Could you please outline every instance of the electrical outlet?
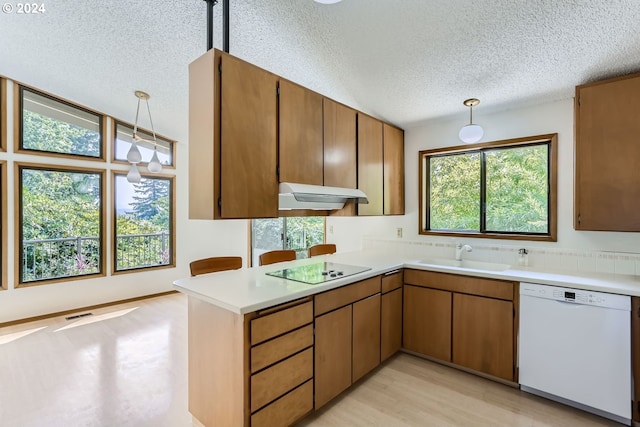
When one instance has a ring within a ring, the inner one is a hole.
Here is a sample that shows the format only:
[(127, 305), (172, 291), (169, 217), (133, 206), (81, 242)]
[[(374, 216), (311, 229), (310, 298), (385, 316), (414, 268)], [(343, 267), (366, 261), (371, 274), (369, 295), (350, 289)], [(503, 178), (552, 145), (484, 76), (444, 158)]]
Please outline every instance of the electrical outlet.
[(398, 227), (397, 230), (397, 236), (398, 238), (402, 238), (403, 236), (403, 229), (402, 227)]
[(328, 230), (329, 234), (333, 234), (334, 232), (333, 225), (329, 225), (329, 229)]

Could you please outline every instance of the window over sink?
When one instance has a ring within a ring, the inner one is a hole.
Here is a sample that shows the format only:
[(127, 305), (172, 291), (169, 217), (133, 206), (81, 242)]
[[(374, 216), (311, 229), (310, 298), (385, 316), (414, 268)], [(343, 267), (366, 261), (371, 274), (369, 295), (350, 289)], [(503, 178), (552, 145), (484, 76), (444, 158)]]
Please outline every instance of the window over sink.
[(420, 234), (427, 234), (535, 240), (556, 241), (557, 134), (538, 136), (422, 151), (419, 153), (420, 167), (419, 179), (420, 193)]

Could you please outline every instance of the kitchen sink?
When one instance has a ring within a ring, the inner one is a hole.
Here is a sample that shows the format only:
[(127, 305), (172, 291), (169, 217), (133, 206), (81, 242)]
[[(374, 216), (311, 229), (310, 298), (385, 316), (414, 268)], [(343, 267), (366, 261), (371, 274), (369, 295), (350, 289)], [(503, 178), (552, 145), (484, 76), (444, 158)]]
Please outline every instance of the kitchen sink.
[(508, 264), (489, 262), (466, 260), (457, 261), (453, 259), (439, 258), (435, 258), (419, 261), (420, 264), (431, 265), (438, 267), (448, 267), (479, 270), (500, 271), (505, 271), (512, 267)]

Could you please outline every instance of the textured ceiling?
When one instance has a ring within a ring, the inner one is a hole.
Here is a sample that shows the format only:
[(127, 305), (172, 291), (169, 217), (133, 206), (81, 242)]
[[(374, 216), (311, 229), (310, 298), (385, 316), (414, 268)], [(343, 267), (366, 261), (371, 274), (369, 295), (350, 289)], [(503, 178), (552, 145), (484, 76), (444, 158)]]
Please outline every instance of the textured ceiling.
[[(230, 53), (340, 101), (407, 128), (437, 117), (457, 116), (466, 121), (469, 111), (461, 104), (465, 98), (476, 97), (482, 100), (474, 115), (480, 119), (485, 112), (572, 97), (575, 85), (607, 77), (640, 71), (640, 0), (346, 0), (334, 5), (320, 5), (311, 0), (231, 0)], [(188, 64), (206, 51), (206, 3), (201, 0), (45, 0), (46, 13), (37, 15), (0, 14), (0, 74), (129, 121), (134, 119), (136, 99), (132, 92), (138, 88), (151, 94), (150, 105), (157, 131), (169, 137), (187, 142), (188, 92)], [(215, 47), (221, 47), (221, 3), (215, 7)]]

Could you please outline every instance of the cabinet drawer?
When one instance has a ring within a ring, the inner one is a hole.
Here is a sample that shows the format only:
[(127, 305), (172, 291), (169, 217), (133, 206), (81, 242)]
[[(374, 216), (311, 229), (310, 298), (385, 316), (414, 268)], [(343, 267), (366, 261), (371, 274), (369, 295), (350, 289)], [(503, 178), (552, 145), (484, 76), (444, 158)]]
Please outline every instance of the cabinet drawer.
[(302, 385), (251, 416), (251, 427), (257, 427), (288, 426), (295, 422), (313, 409), (313, 380), (310, 380)]
[(349, 285), (319, 294), (315, 296), (315, 317), (332, 310), (352, 303), (359, 300), (363, 299), (380, 292), (381, 286), (381, 278), (379, 276), (368, 279)]
[(254, 347), (251, 350), (251, 372), (254, 373), (264, 368), (304, 349), (313, 345), (313, 325), (310, 324), (306, 326)]
[(310, 301), (305, 303), (288, 308), (266, 315), (257, 318), (251, 321), (251, 344), (254, 345), (290, 331), (296, 329), (313, 321), (313, 303)]
[(436, 289), (501, 299), (512, 301), (514, 293), (514, 282), (452, 274), (434, 272), (419, 270), (406, 269), (404, 273), (404, 282), (408, 284)]
[(251, 376), (251, 412), (255, 411), (304, 382), (313, 377), (313, 349), (309, 348), (303, 352), (289, 358), (257, 374)]
[(403, 270), (398, 270), (400, 271), (385, 274), (382, 277), (381, 289), (382, 293), (386, 293), (401, 287), (403, 283)]

